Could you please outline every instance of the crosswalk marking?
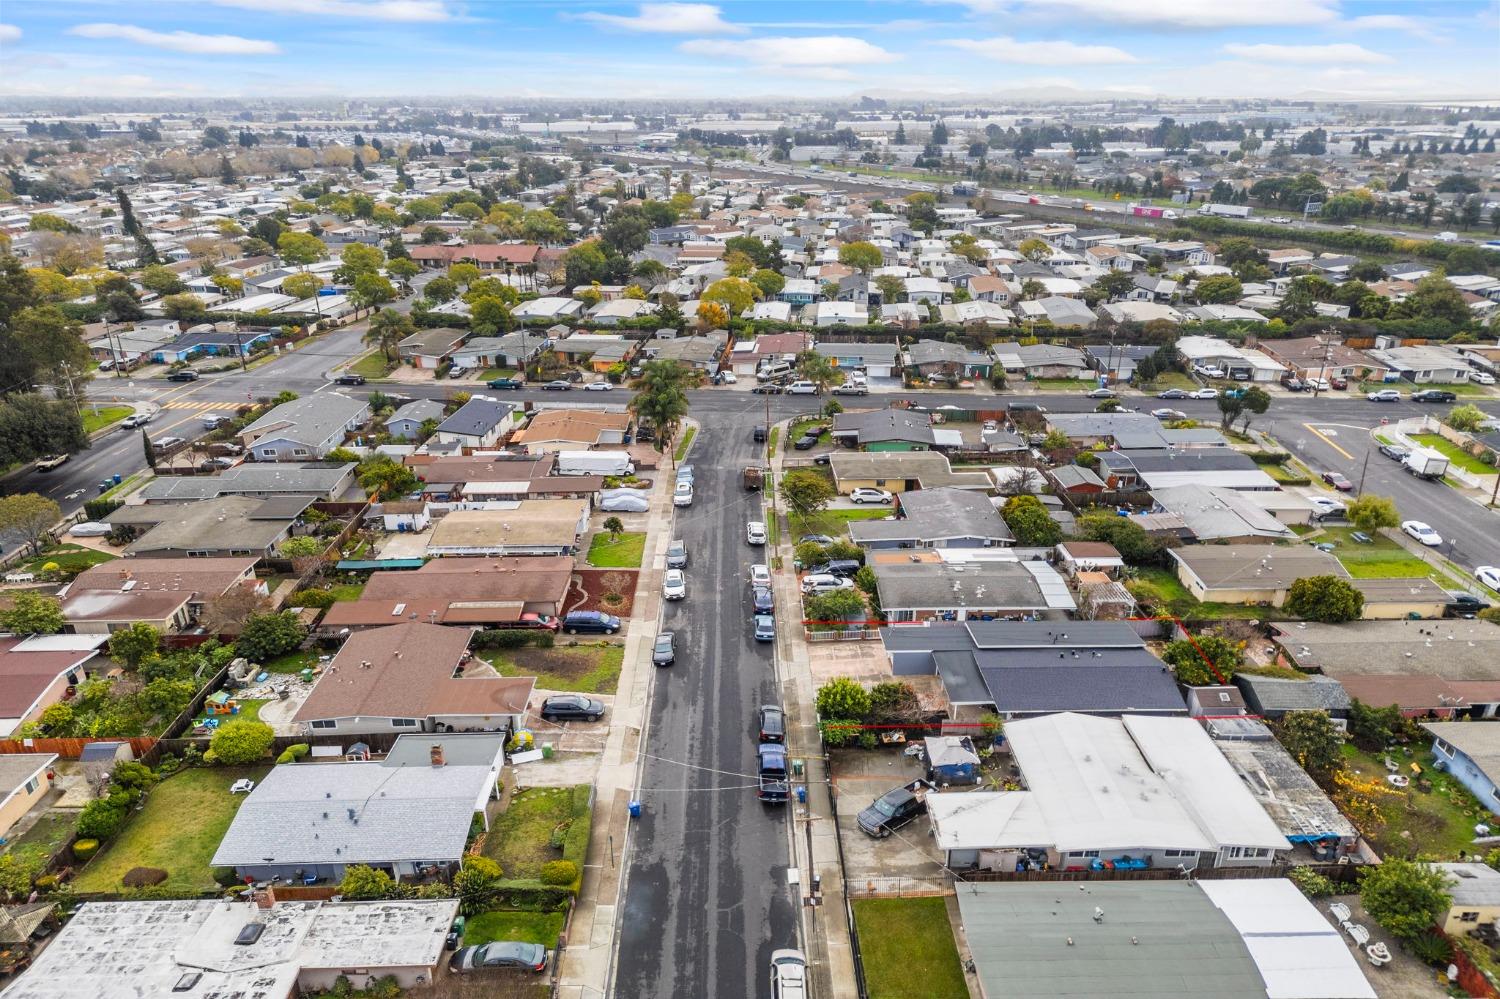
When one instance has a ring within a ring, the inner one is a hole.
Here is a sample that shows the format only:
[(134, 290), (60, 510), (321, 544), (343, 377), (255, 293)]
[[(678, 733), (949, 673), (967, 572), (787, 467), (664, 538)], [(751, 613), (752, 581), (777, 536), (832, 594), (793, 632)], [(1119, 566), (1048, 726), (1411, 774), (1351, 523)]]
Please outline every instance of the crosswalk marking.
[(199, 411), (215, 409), (220, 410), (232, 410), (236, 408), (236, 404), (231, 402), (201, 402), (186, 400), (174, 400), (161, 403), (162, 409), (169, 409)]

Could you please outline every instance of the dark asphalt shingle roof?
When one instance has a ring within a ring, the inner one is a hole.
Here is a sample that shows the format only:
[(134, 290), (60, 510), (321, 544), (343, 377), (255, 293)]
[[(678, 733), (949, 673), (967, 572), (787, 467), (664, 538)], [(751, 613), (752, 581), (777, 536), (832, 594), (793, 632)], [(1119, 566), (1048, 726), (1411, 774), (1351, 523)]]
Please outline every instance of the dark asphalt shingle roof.
[(975, 660), (999, 712), (1053, 713), (1065, 711), (1119, 713), (1130, 711), (1164, 711), (1186, 713), (1186, 708), (1172, 675), (1162, 662), (1145, 649), (1100, 651), (1097, 657), (1085, 649), (1074, 659), (1072, 652), (1060, 653), (1061, 659), (1034, 650), (978, 653)]
[(1306, 681), (1258, 676), (1249, 674), (1238, 674), (1233, 678), (1252, 707), (1258, 712), (1308, 710), (1347, 711), (1352, 700), (1339, 682), (1331, 677), (1310, 676)]

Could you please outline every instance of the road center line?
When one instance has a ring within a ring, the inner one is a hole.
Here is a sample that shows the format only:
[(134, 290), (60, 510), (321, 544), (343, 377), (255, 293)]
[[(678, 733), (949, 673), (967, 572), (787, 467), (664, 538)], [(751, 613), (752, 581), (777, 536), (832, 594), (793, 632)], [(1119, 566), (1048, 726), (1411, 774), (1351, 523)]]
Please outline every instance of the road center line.
[(1334, 442), (1331, 438), (1318, 430), (1314, 425), (1305, 423), (1303, 426), (1330, 447), (1349, 460), (1354, 460), (1354, 456)]

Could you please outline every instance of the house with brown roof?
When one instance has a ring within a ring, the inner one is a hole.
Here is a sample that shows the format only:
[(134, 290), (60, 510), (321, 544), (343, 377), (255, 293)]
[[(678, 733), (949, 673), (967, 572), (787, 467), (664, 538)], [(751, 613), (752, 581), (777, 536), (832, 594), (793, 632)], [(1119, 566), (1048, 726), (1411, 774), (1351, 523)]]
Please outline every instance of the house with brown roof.
[(70, 689), (78, 686), (91, 672), (100, 648), (106, 640), (102, 637), (58, 635), (32, 637), (0, 636), (0, 738), (9, 738), (25, 722), (38, 720), (45, 709), (64, 699)]
[(400, 359), (408, 361), (416, 368), (430, 370), (439, 368), (463, 343), (468, 332), (448, 327), (419, 330), (401, 340), (397, 343), (397, 354)]
[(433, 556), (573, 555), (587, 527), (590, 505), (587, 500), (547, 499), (494, 504), (484, 510), (453, 510), (435, 524), (428, 541), (427, 554)]
[(338, 602), (328, 609), (320, 625), (324, 631), (356, 630), (412, 621), (453, 626), (503, 627), (516, 625), (526, 615), (560, 616), (571, 582), (573, 559), (565, 557), (434, 559), (415, 571), (378, 571), (372, 574), (359, 600)]
[(523, 445), (529, 454), (543, 454), (564, 450), (589, 449), (603, 446), (622, 445), (631, 422), (630, 414), (587, 410), (546, 410), (534, 415), (526, 427), (512, 434), (511, 443)]
[(1322, 378), (1342, 378), (1354, 380), (1384, 367), (1362, 351), (1318, 337), (1300, 337), (1302, 338), (1265, 340), (1257, 344), (1258, 349), (1275, 360), (1285, 365), (1298, 377), (1303, 379)]
[(412, 259), (426, 267), (446, 268), (456, 262), (468, 262), (474, 264), (482, 271), (500, 271), (509, 273), (520, 267), (536, 264), (541, 247), (535, 244), (515, 243), (452, 245), (423, 245), (411, 247), (409, 253)]
[(446, 456), (431, 458), (427, 455), (408, 455), (406, 462), (423, 483), (423, 497), (438, 502), (515, 501), (532, 498), (587, 499), (603, 487), (604, 479), (600, 476), (553, 476), (554, 459), (548, 454), (536, 459)]
[(329, 664), (293, 720), (313, 734), (360, 735), (391, 732), (488, 731), (510, 733), (520, 726), (535, 682), (532, 677), (501, 677), (467, 659), (470, 630), (411, 621), (352, 634)]
[(99, 564), (82, 572), (61, 591), (63, 615), (69, 630), (77, 634), (111, 634), (138, 621), (149, 624), (163, 633), (179, 632), (194, 625), (208, 603), (239, 587), (248, 587), (264, 597), (268, 594), (266, 583), (255, 578), (254, 570), (259, 560), (254, 556), (186, 558), (164, 557), (136, 557)]

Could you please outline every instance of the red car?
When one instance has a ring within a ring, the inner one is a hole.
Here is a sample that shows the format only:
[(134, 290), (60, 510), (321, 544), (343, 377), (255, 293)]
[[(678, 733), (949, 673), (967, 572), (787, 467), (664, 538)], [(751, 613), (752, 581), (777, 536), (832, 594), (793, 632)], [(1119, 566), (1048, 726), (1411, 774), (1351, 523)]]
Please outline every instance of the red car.
[(1355, 489), (1353, 483), (1340, 473), (1333, 471), (1329, 471), (1322, 474), (1323, 481), (1337, 490), (1341, 492), (1351, 492)]
[(561, 622), (558, 617), (528, 612), (522, 614), (518, 620), (510, 626), (517, 629), (528, 628), (541, 629), (553, 631), (559, 630)]

